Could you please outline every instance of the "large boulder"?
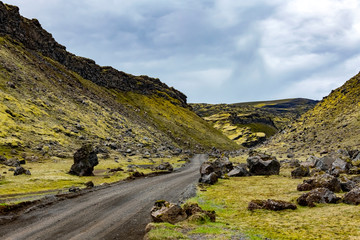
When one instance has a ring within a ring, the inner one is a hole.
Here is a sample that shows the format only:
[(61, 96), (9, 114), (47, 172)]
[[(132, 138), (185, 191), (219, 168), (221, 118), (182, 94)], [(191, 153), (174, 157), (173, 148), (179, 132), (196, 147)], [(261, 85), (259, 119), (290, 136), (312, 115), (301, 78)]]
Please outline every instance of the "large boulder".
[(233, 165), (229, 160), (227, 157), (221, 157), (212, 162), (211, 161), (207, 161), (203, 163), (200, 167), (200, 171), (201, 177), (198, 181), (202, 183), (213, 184), (217, 182), (218, 178), (222, 178), (226, 174), (233, 169)]
[(27, 175), (31, 175), (31, 172), (20, 166), (17, 166), (15, 170), (14, 171), (14, 176), (25, 174)]
[(332, 156), (328, 155), (329, 156), (326, 156), (316, 160), (314, 166), (317, 169), (323, 171), (327, 171), (331, 170), (332, 166), (332, 164), (338, 159)]
[(98, 165), (98, 159), (97, 154), (92, 145), (88, 144), (83, 146), (75, 152), (74, 157), (74, 163), (71, 167), (69, 173), (74, 175), (83, 176), (93, 176), (93, 170), (96, 165)]
[(201, 176), (210, 174), (210, 173), (214, 172), (214, 168), (212, 164), (212, 162), (206, 161), (207, 162), (203, 162), (200, 167), (200, 172)]
[(173, 171), (173, 167), (169, 162), (166, 162), (162, 163), (154, 169), (162, 171), (167, 171), (171, 172)]
[(350, 192), (346, 193), (344, 197), (343, 202), (349, 204), (356, 205), (360, 204), (360, 187), (355, 187), (357, 188), (352, 189)]
[(340, 192), (341, 190), (341, 185), (339, 179), (331, 175), (327, 174), (323, 174), (323, 175), (316, 176), (316, 177), (304, 180), (303, 183), (298, 185), (297, 188), (298, 191), (308, 191), (317, 188), (326, 188), (334, 192)]
[(216, 216), (215, 211), (206, 211), (201, 208), (197, 203), (186, 203), (183, 208), (186, 213), (188, 217), (190, 222), (206, 222), (206, 221), (208, 218), (211, 222), (215, 222), (216, 220)]
[(335, 176), (337, 176), (341, 174), (342, 173), (348, 173), (349, 169), (353, 166), (350, 163), (343, 160), (339, 158), (337, 158), (332, 164), (330, 173)]
[(280, 170), (280, 162), (274, 157), (268, 158), (270, 157), (262, 157), (261, 155), (257, 155), (255, 156), (250, 156), (247, 160), (249, 171), (252, 175), (278, 175)]
[(199, 180), (200, 183), (204, 183), (212, 185), (216, 183), (218, 181), (218, 177), (216, 173), (214, 172), (210, 173), (211, 174), (201, 176), (201, 178)]
[(230, 177), (242, 177), (249, 176), (251, 175), (247, 169), (247, 168), (246, 164), (239, 164), (239, 165), (235, 167), (227, 174), (229, 178)]
[(151, 210), (151, 216), (153, 221), (156, 222), (167, 222), (173, 224), (183, 221), (187, 219), (187, 215), (185, 211), (180, 206), (166, 201), (161, 200), (156, 202), (155, 203), (155, 204)]
[(310, 172), (309, 167), (301, 166), (298, 167), (291, 172), (292, 179), (293, 178), (299, 178), (306, 177), (310, 176)]
[(302, 206), (306, 206), (313, 207), (315, 206), (315, 203), (336, 203), (340, 200), (333, 192), (326, 188), (316, 188), (307, 193), (302, 194), (297, 200), (297, 203)]
[(279, 200), (269, 199), (267, 200), (253, 200), (249, 203), (248, 208), (248, 210), (252, 211), (258, 209), (264, 209), (268, 210), (277, 211), (288, 209), (294, 210), (298, 208), (297, 207), (296, 205), (289, 202)]
[(295, 168), (300, 166), (300, 161), (296, 159), (293, 159), (289, 160), (281, 160), (280, 163), (282, 168)]
[(348, 192), (355, 188), (356, 186), (357, 188), (357, 183), (349, 179), (345, 176), (341, 176), (339, 179), (342, 191), (344, 192)]

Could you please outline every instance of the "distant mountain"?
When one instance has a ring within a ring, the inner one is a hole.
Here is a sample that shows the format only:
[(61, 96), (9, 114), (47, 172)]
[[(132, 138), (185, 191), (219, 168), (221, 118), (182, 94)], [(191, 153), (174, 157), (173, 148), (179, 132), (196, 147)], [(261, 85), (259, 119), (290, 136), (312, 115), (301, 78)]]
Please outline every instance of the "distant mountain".
[(250, 102), (230, 104), (190, 104), (196, 113), (210, 123), (216, 128), (220, 130), (231, 139), (237, 143), (247, 147), (252, 147), (264, 141), (292, 122), (306, 112), (314, 107), (318, 101), (300, 98), (288, 99), (269, 101)]
[(345, 149), (360, 148), (360, 74), (357, 74), (342, 86), (334, 90), (311, 110), (306, 113), (295, 123), (287, 127), (279, 134), (274, 137), (267, 147), (270, 149), (275, 149), (279, 152), (317, 153), (341, 149)]
[(16, 148), (18, 153), (25, 152), (52, 156), (67, 157), (85, 142), (91, 142), (107, 149), (106, 151), (124, 151), (131, 148), (133, 152), (145, 152), (156, 153), (158, 149), (198, 149), (215, 147), (225, 149), (234, 149), (238, 147), (219, 131), (214, 129), (202, 119), (192, 112), (186, 101), (186, 96), (176, 89), (169, 87), (158, 79), (145, 76), (134, 76), (109, 67), (101, 67), (92, 60), (76, 56), (66, 51), (65, 47), (57, 43), (50, 34), (44, 30), (36, 19), (31, 20), (20, 16), (18, 7), (0, 3), (0, 153)]

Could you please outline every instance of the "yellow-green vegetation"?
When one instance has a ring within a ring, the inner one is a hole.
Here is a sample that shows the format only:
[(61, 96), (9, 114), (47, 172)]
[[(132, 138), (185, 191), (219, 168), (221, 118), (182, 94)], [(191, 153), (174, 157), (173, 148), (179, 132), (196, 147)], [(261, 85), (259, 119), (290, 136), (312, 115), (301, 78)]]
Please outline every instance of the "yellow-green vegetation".
[(318, 153), (323, 150), (334, 151), (340, 148), (348, 149), (359, 148), (360, 146), (358, 137), (360, 133), (360, 107), (359, 103), (360, 89), (360, 75), (358, 74), (349, 80), (342, 86), (334, 90), (311, 110), (302, 116), (298, 121), (287, 127), (270, 142), (264, 149), (281, 153), (287, 152), (291, 148), (293, 152), (298, 154), (303, 153), (309, 154)]
[(174, 141), (178, 139), (183, 139), (189, 148), (195, 148), (196, 145), (200, 143), (204, 146), (211, 147), (216, 143), (219, 148), (229, 150), (238, 148), (238, 146), (230, 141), (219, 131), (215, 129), (201, 119), (193, 112), (185, 108), (180, 108), (168, 101), (164, 101), (164, 99), (157, 96), (148, 96), (130, 92), (118, 95), (120, 102), (132, 105), (137, 108), (138, 113), (145, 119), (149, 121), (151, 125), (155, 126), (163, 132), (171, 133)]
[(287, 125), (292, 122), (315, 105), (316, 101), (305, 99), (286, 99), (282, 100), (259, 102), (253, 102), (230, 104), (217, 104), (213, 105), (209, 104), (191, 104), (195, 112), (213, 125), (217, 129), (221, 131), (232, 140), (241, 145), (249, 147), (257, 144), (272, 136)]
[(306, 240), (311, 239), (360, 239), (360, 230), (358, 226), (360, 219), (360, 214), (357, 206), (341, 204), (319, 204), (313, 208), (298, 206), (298, 210), (288, 210), (276, 212), (267, 210), (259, 210), (251, 211), (247, 210), (248, 203), (252, 200), (257, 199), (265, 200), (268, 199), (274, 199), (288, 201), (295, 203), (297, 198), (303, 193), (296, 190), (297, 185), (303, 181), (299, 179), (291, 179), (289, 176), (289, 170), (281, 171), (280, 176), (257, 176), (236, 178), (232, 178), (228, 180), (221, 180), (216, 184), (206, 188), (206, 191), (199, 191), (197, 197), (188, 201), (196, 202), (203, 208), (207, 210), (215, 210), (217, 214), (217, 218), (216, 223), (200, 225), (184, 222), (176, 225), (183, 233), (186, 232), (186, 236), (191, 236), (192, 233), (197, 233), (208, 237), (208, 239), (231, 239), (240, 234), (246, 235), (250, 239), (302, 239)]
[[(69, 169), (73, 163), (73, 159), (64, 159), (53, 157), (49, 159), (36, 162), (29, 162), (23, 166), (31, 171), (31, 176), (25, 175), (14, 176), (12, 172), (8, 171), (9, 167), (3, 166), (0, 167), (2, 173), (6, 172), (0, 180), (0, 201), (16, 201), (29, 195), (39, 195), (46, 194), (46, 191), (61, 191), (72, 186), (84, 187), (86, 182), (91, 181), (96, 185), (115, 182), (125, 179), (131, 175), (133, 171), (138, 171), (146, 174), (154, 172), (151, 168), (157, 166), (165, 161), (171, 163), (174, 168), (179, 168), (185, 163), (181, 160), (182, 156), (167, 158), (157, 158), (150, 160), (138, 156), (124, 157), (110, 155), (107, 159), (99, 158), (99, 164), (94, 169), (94, 176), (80, 177), (68, 174)], [(109, 169), (116, 169), (120, 167), (125, 171), (110, 172)], [(119, 157), (118, 162), (114, 162), (114, 157)], [(127, 166), (132, 165), (131, 172)]]

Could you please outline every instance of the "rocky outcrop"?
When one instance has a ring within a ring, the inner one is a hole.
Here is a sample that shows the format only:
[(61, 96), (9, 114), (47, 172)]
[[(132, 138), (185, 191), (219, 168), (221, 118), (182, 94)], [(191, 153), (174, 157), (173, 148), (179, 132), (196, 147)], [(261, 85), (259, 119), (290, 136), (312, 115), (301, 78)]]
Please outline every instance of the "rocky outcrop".
[(311, 190), (311, 191), (300, 196), (297, 200), (298, 204), (302, 206), (307, 206), (314, 207), (316, 202), (317, 203), (336, 203), (340, 200), (333, 192), (326, 188), (318, 188)]
[(5, 4), (0, 1), (0, 35), (5, 36), (9, 36), (13, 39), (21, 43), (26, 47), (54, 60), (67, 67), (68, 69), (77, 73), (84, 78), (104, 87), (125, 91), (131, 91), (143, 94), (155, 94), (166, 99), (172, 98), (176, 101), (170, 101), (184, 107), (188, 107), (185, 95), (179, 91), (162, 83), (159, 79), (146, 76), (135, 76), (117, 70), (111, 67), (102, 67), (96, 64), (93, 60), (77, 56), (66, 51), (65, 47), (56, 42), (52, 35), (42, 28), (38, 20), (25, 18), (20, 15), (18, 7)]
[(93, 170), (96, 165), (98, 165), (98, 159), (97, 154), (94, 150), (92, 145), (88, 144), (89, 145), (85, 145), (76, 151), (74, 155), (74, 163), (71, 167), (69, 173), (74, 175), (81, 176), (92, 176), (93, 174)]

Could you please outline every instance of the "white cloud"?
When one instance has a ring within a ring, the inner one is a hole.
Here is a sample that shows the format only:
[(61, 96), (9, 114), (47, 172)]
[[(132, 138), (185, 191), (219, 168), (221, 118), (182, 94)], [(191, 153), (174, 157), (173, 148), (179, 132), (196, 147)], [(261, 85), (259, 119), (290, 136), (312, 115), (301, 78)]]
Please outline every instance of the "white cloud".
[(71, 1), (67, 0), (36, 0), (32, 1), (8, 0), (10, 4), (18, 5), (26, 17), (39, 19), (41, 24), (72, 52), (78, 55), (92, 58), (101, 65), (110, 65), (126, 72), (157, 77), (187, 94), (189, 101), (234, 102), (285, 97), (310, 97), (318, 99), (359, 71), (360, 63), (360, 2), (356, 0), (262, 0), (243, 1), (223, 0), (176, 1), (160, 0), (110, 0), (106, 1), (90, 0)]

